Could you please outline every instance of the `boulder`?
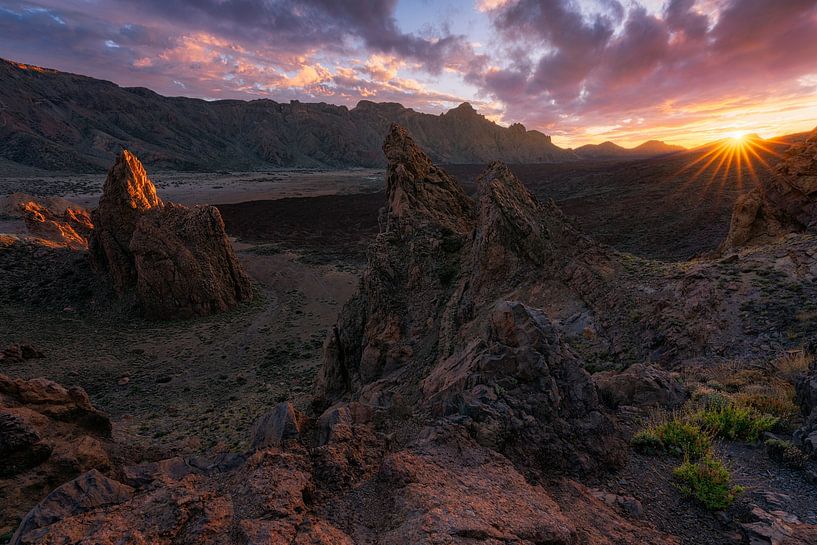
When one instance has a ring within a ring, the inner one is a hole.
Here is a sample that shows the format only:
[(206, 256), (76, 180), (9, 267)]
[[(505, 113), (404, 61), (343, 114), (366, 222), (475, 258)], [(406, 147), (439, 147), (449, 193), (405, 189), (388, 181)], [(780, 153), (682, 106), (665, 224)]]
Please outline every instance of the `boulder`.
[(91, 258), (95, 268), (107, 274), (119, 294), (135, 293), (145, 316), (162, 319), (183, 318), (206, 315), (228, 310), (253, 297), (251, 283), (239, 262), (226, 235), (220, 214), (216, 208), (208, 206), (190, 208), (171, 203), (164, 204), (156, 194), (156, 190), (138, 159), (125, 149), (107, 175), (98, 209), (93, 212), (94, 229), (91, 238)]
[(37, 540), (37, 530), (64, 519), (112, 504), (117, 504), (130, 499), (133, 489), (123, 484), (106, 477), (98, 471), (94, 469), (83, 474), (71, 481), (60, 486), (53, 491), (26, 515), (8, 545), (21, 545), (25, 543), (30, 543)]
[(298, 438), (306, 417), (301, 413), (289, 402), (281, 402), (272, 410), (262, 415), (253, 425), (251, 434), (252, 436), (251, 445), (253, 449), (259, 449), (282, 446), (288, 442)]
[(600, 372), (593, 375), (593, 381), (599, 391), (602, 401), (609, 407), (615, 409), (622, 405), (642, 407), (658, 407), (671, 410), (681, 407), (689, 396), (687, 390), (676, 375), (656, 366), (641, 364), (635, 364), (622, 371), (610, 371)]

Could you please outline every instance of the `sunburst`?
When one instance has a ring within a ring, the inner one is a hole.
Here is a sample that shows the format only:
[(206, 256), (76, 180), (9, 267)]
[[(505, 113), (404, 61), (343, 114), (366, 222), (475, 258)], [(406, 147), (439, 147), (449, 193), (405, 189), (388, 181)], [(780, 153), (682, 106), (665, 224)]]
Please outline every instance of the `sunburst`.
[[(757, 136), (744, 131), (735, 131), (725, 134), (726, 137), (714, 144), (697, 158), (683, 166), (675, 175), (679, 175), (693, 170), (691, 174), (680, 187), (684, 188), (702, 178), (701, 199), (705, 198), (711, 189), (716, 189), (716, 197), (719, 198), (728, 180), (734, 178), (737, 190), (742, 191), (747, 177), (756, 186), (759, 182), (758, 169), (770, 170), (770, 165), (765, 157), (772, 156), (780, 157), (779, 153), (770, 147), (777, 142), (773, 140), (764, 140)], [(705, 172), (708, 176), (704, 177)]]

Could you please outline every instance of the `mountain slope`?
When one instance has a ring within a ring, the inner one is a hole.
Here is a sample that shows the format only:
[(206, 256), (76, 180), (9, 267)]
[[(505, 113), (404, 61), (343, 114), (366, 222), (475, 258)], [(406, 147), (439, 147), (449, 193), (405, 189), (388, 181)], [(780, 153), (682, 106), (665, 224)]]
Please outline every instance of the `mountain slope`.
[(466, 103), (441, 115), (422, 114), (394, 103), (361, 102), (354, 108), (318, 103), (225, 100), (209, 101), (180, 97), (165, 97), (143, 88), (124, 88), (102, 80), (0, 60), (0, 158), (19, 164), (52, 170), (99, 171), (109, 165), (124, 146), (138, 154), (149, 167), (188, 170), (258, 170), (281, 167), (385, 166), (380, 148), (382, 136), (393, 121), (410, 129), (424, 147), (435, 150), (432, 160), (449, 163), (485, 163), (499, 158), (511, 163), (534, 163), (574, 160), (574, 152), (556, 147), (547, 135), (525, 129), (520, 123), (504, 128), (486, 119)]
[(582, 159), (635, 159), (644, 158), (672, 153), (686, 150), (682, 146), (672, 145), (656, 140), (650, 140), (640, 145), (633, 148), (625, 148), (610, 141), (606, 141), (600, 144), (588, 144), (575, 149), (575, 153)]

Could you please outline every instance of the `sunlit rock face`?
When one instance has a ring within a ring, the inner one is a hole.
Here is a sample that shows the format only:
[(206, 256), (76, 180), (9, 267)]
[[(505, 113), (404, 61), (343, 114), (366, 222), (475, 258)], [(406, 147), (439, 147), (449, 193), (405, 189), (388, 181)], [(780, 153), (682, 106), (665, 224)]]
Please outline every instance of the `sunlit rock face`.
[(86, 249), (88, 245), (88, 238), (93, 227), (91, 218), (87, 211), (79, 207), (66, 209), (61, 215), (34, 201), (20, 203), (20, 208), (23, 213), (23, 218), (28, 232), (39, 238), (76, 249)]
[(817, 129), (801, 143), (793, 146), (786, 153), (783, 159), (775, 168), (772, 176), (756, 189), (738, 199), (733, 212), (729, 233), (719, 249), (722, 252), (750, 245), (769, 242), (786, 234), (795, 232), (814, 231), (817, 226)]
[(142, 165), (134, 155), (125, 150), (118, 157), (105, 182), (99, 208), (92, 213), (94, 228), (91, 239), (91, 259), (96, 269), (107, 274), (119, 294), (135, 293), (146, 316), (165, 319), (201, 316), (231, 309), (241, 302), (252, 298), (252, 288), (248, 277), (239, 263), (225, 232), (220, 214), (216, 208), (208, 206), (190, 208), (160, 200)]

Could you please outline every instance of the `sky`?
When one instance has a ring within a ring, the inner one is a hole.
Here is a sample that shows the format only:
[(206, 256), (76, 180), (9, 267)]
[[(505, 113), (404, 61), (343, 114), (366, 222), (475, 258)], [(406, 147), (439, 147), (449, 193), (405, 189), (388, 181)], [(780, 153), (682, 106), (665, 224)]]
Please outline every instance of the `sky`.
[(558, 146), (570, 147), (610, 140), (629, 147), (653, 138), (690, 147), (737, 133), (756, 133), (766, 138), (817, 127), (817, 0), (129, 0), (0, 0), (0, 58), (83, 74), (124, 85), (148, 87), (164, 95), (220, 99), (224, 98), (289, 100), (354, 105), (360, 100), (399, 102), (420, 112), (441, 113), (466, 100), (490, 119), (505, 125), (518, 122), (551, 135)]

